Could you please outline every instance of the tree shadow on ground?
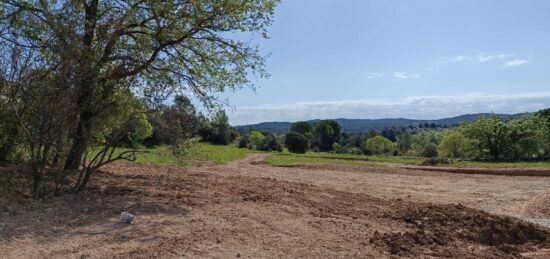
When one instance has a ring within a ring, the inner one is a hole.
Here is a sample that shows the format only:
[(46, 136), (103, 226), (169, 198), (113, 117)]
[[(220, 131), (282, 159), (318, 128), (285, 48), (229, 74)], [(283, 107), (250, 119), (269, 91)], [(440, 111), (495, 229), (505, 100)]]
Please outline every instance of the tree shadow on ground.
[[(186, 216), (190, 210), (189, 203), (182, 199), (180, 192), (171, 188), (169, 183), (162, 174), (143, 174), (132, 176), (115, 174), (103, 171), (99, 171), (94, 177), (94, 182), (83, 192), (76, 194), (66, 192), (58, 196), (48, 196), (41, 200), (35, 201), (25, 194), (31, 183), (24, 176), (18, 175), (4, 166), (0, 171), (0, 243), (30, 236), (47, 241), (59, 237), (84, 234), (95, 235), (114, 233), (130, 233), (137, 238), (143, 236), (129, 224), (122, 223), (119, 218), (121, 212), (126, 211), (136, 215), (136, 223), (145, 218), (152, 219), (159, 218), (163, 215)], [(165, 221), (155, 221), (146, 223), (154, 228), (154, 224), (170, 224)]]

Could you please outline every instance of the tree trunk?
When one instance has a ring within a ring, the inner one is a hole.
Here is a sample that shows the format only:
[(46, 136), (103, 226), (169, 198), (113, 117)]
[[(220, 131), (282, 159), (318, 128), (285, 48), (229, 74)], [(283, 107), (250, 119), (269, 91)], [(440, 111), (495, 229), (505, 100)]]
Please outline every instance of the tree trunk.
[(77, 187), (75, 191), (75, 193), (78, 193), (85, 189), (86, 186), (90, 179), (90, 177), (93, 171), (89, 171), (93, 169), (87, 169), (85, 172), (85, 174), (83, 180)]
[(38, 200), (40, 197), (40, 189), (42, 172), (41, 172), (34, 168), (33, 175), (32, 195), (32, 196), (34, 200)]
[(79, 121), (78, 125), (69, 153), (65, 162), (64, 169), (67, 170), (74, 170), (79, 168), (83, 156), (86, 151), (87, 147), (87, 137), (85, 133), (86, 131), (84, 128), (87, 123), (83, 122), (82, 117)]

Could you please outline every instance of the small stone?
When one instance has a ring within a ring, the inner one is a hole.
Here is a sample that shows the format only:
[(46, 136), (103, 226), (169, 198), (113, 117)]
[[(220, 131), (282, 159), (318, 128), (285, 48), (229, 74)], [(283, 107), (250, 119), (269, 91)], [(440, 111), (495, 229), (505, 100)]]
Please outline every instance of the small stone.
[(123, 223), (131, 224), (135, 217), (135, 216), (126, 211), (125, 211), (121, 213), (120, 218)]

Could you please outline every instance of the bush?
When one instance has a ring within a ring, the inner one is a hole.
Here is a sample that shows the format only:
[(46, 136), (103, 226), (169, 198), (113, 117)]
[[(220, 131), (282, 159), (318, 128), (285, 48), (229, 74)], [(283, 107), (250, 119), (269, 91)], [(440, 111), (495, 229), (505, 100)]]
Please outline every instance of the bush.
[(249, 134), (248, 139), (250, 143), (250, 145), (249, 146), (254, 149), (258, 149), (261, 147), (262, 143), (262, 142), (265, 137), (261, 132), (255, 131), (251, 131)]
[(425, 157), (434, 158), (438, 156), (438, 152), (437, 147), (435, 144), (431, 143), (427, 143), (423, 148), (420, 154), (421, 156)]
[(370, 150), (373, 154), (381, 155), (379, 154), (388, 154), (394, 150), (395, 149), (395, 145), (391, 141), (384, 137), (380, 136), (375, 136), (375, 137), (368, 139), (365, 144), (366, 149)]
[(466, 155), (466, 147), (467, 143), (465, 137), (461, 132), (457, 131), (450, 131), (445, 134), (442, 139), (438, 147), (439, 155), (445, 158), (464, 158)]
[(223, 145), (227, 145), (232, 143), (238, 136), (238, 132), (234, 128), (229, 125), (228, 118), (224, 110), (218, 110), (210, 122), (206, 119), (202, 122), (198, 132), (202, 140), (214, 144)]
[(257, 147), (258, 150), (265, 151), (273, 151), (282, 152), (282, 146), (279, 141), (274, 135), (270, 134), (263, 138), (259, 147)]
[(308, 149), (308, 140), (304, 135), (294, 132), (288, 132), (290, 133), (286, 134), (285, 140), (285, 144), (289, 151), (289, 152), (296, 153), (305, 153)]
[[(442, 133), (433, 131), (426, 132), (421, 132), (417, 134), (413, 135), (411, 146), (411, 150), (409, 152), (410, 155), (428, 157), (433, 157), (433, 153), (437, 154), (437, 147), (441, 141)], [(435, 146), (435, 151), (433, 150)]]
[(250, 142), (248, 136), (243, 136), (239, 139), (238, 146), (240, 148), (249, 148)]
[(412, 145), (413, 137), (410, 133), (406, 132), (405, 132), (397, 136), (396, 147), (401, 154), (405, 154), (406, 153), (410, 150)]

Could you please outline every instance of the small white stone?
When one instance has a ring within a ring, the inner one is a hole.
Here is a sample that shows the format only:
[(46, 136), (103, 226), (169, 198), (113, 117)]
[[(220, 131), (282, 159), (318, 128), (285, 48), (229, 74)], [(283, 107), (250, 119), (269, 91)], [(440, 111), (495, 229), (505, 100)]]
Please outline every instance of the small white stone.
[(121, 213), (120, 218), (123, 223), (131, 224), (135, 217), (135, 216), (131, 214), (126, 211), (125, 211)]

